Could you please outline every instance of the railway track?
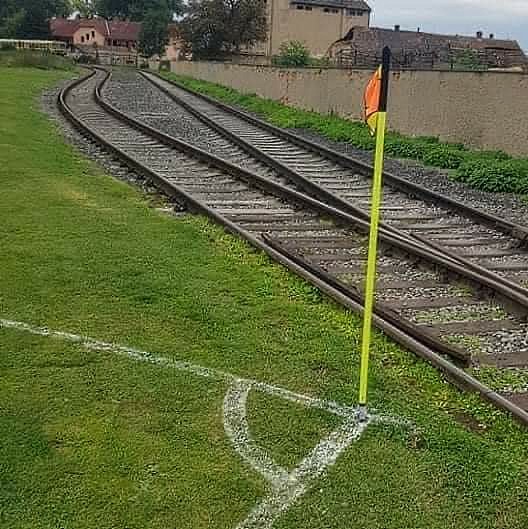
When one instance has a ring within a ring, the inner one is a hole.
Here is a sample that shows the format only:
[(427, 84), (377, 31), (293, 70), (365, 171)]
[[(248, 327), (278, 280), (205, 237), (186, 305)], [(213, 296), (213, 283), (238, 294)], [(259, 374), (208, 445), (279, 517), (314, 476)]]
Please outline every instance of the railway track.
[[(64, 114), (83, 132), (130, 166), (144, 174), (168, 194), (186, 202), (190, 208), (205, 214), (258, 247), (344, 305), (356, 311), (361, 310), (361, 281), (367, 243), (368, 221), (315, 199), (293, 187), (288, 177), (260, 162), (259, 173), (243, 168), (195, 147), (122, 113), (102, 98), (100, 89), (107, 77), (107, 72), (98, 70), (89, 77), (74, 83), (61, 93), (59, 104)], [(439, 354), (448, 355), (460, 363), (468, 363), (466, 343), (479, 342), (479, 352), (493, 359), (494, 364), (506, 366), (517, 365), (525, 361), (516, 349), (516, 342), (524, 340), (527, 331), (525, 320), (528, 313), (528, 300), (522, 292), (474, 271), (420, 242), (387, 230), (381, 234), (380, 282), (375, 324), (400, 343), (431, 362), (459, 385), (474, 390), (528, 424), (528, 414), (515, 404), (515, 398), (495, 393)], [(495, 354), (499, 343), (503, 344), (507, 334), (509, 347), (501, 347), (502, 354)]]
[[(172, 119), (184, 120), (204, 137), (211, 147), (228, 158), (248, 163), (247, 157), (258, 159), (287, 176), (309, 193), (342, 210), (365, 219), (369, 218), (371, 168), (342, 154), (263, 122), (254, 117), (175, 85), (152, 74), (143, 72), (142, 76), (165, 94), (176, 104), (171, 106)], [(385, 174), (383, 225), (386, 229), (398, 231), (423, 242), (482, 274), (489, 272), (491, 277), (526, 291), (528, 284), (528, 228), (465, 205), (389, 174)], [(170, 120), (165, 131), (171, 132)]]

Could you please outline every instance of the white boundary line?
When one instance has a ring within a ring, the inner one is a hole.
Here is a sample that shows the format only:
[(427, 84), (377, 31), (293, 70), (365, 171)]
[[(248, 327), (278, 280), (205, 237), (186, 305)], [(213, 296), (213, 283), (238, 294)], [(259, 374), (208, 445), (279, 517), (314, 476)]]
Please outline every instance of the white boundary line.
[[(12, 329), (40, 336), (53, 338), (81, 345), (87, 350), (110, 353), (126, 357), (132, 360), (174, 369), (199, 376), (228, 383), (228, 389), (223, 402), (223, 417), (224, 429), (234, 448), (243, 459), (268, 482), (271, 491), (250, 513), (247, 518), (238, 525), (236, 529), (271, 529), (277, 518), (308, 490), (310, 483), (323, 474), (337, 459), (348, 446), (359, 439), (370, 423), (385, 423), (407, 428), (411, 427), (410, 423), (390, 416), (370, 415), (365, 422), (357, 422), (357, 408), (296, 393), (280, 387), (250, 379), (239, 377), (217, 369), (205, 367), (185, 361), (177, 360), (121, 345), (105, 342), (74, 334), (31, 325), (23, 322), (4, 319), (0, 319), (0, 328)], [(274, 462), (272, 457), (263, 449), (256, 444), (251, 435), (247, 418), (247, 399), (251, 390), (257, 390), (307, 407), (323, 409), (344, 419), (341, 425), (320, 441), (295, 469), (289, 471)]]
[(36, 335), (54, 338), (78, 344), (88, 350), (111, 353), (126, 357), (136, 361), (154, 364), (166, 367), (170, 367), (181, 371), (188, 372), (201, 377), (209, 378), (230, 383), (237, 381), (244, 382), (262, 391), (308, 407), (323, 409), (340, 416), (346, 417), (356, 412), (354, 408), (340, 405), (332, 401), (323, 400), (296, 393), (280, 387), (250, 379), (242, 378), (221, 370), (201, 366), (190, 362), (173, 359), (126, 346), (105, 342), (88, 337), (65, 332), (52, 330), (46, 327), (38, 327), (22, 322), (4, 319), (0, 318), (0, 328), (10, 328)]

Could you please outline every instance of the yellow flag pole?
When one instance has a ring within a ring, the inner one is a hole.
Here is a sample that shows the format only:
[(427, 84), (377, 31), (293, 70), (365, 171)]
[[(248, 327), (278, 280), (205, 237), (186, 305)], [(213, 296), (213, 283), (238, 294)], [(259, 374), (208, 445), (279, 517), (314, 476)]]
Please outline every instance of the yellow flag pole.
[(382, 193), (382, 182), (387, 109), (388, 87), (391, 54), (389, 47), (384, 47), (383, 55), (379, 109), (377, 117), (376, 132), (376, 144), (374, 169), (371, 204), (371, 215), (365, 295), (360, 374), (359, 405), (359, 420), (366, 420), (367, 416), (368, 375), (371, 340), (372, 319), (375, 299), (376, 275), (378, 234)]

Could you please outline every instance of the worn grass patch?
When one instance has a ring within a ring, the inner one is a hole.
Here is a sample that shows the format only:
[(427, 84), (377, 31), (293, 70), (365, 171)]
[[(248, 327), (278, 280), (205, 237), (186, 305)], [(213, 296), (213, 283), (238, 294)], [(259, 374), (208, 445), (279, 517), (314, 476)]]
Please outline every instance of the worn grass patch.
[[(121, 343), (280, 385), (289, 389), (351, 405), (356, 402), (360, 320), (324, 299), (311, 287), (201, 217), (172, 218), (149, 207), (147, 199), (136, 190), (109, 177), (69, 147), (46, 118), (35, 110), (38, 91), (61, 77), (58, 73), (25, 69), (0, 69), (0, 241), (0, 316)], [(4, 329), (0, 333), (0, 528), (82, 528), (234, 528), (266, 491), (261, 478), (236, 455), (222, 429), (223, 384), (105, 354), (88, 353), (77, 346)], [(504, 415), (475, 398), (459, 394), (432, 369), (379, 334), (374, 335), (371, 394), (373, 407), (411, 419), (422, 432), (414, 442), (399, 428), (372, 427), (302, 499), (275, 524), (288, 529), (356, 526), (384, 529), (432, 528), (526, 529), (528, 514), (524, 488), (528, 476), (526, 432)], [(297, 461), (331, 425), (322, 415), (251, 394), (249, 420), (255, 436), (285, 465)]]
[(280, 398), (256, 392), (250, 395), (248, 408), (249, 414), (249, 425), (255, 439), (259, 445), (268, 450), (278, 464), (290, 469), (296, 467), (318, 443), (323, 438), (342, 423), (342, 419), (324, 410), (307, 408), (299, 404), (288, 402)]

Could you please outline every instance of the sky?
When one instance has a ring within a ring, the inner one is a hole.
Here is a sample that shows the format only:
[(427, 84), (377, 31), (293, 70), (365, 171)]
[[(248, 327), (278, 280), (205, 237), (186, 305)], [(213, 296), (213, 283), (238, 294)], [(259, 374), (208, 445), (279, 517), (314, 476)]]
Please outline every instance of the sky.
[(478, 30), (482, 30), (486, 36), (492, 33), (498, 38), (509, 38), (517, 40), (525, 50), (528, 50), (528, 0), (367, 0), (373, 11), (371, 25), (378, 27), (392, 27), (396, 24), (400, 24), (402, 30), (416, 30), (419, 26), (422, 31), (440, 33), (474, 35)]

